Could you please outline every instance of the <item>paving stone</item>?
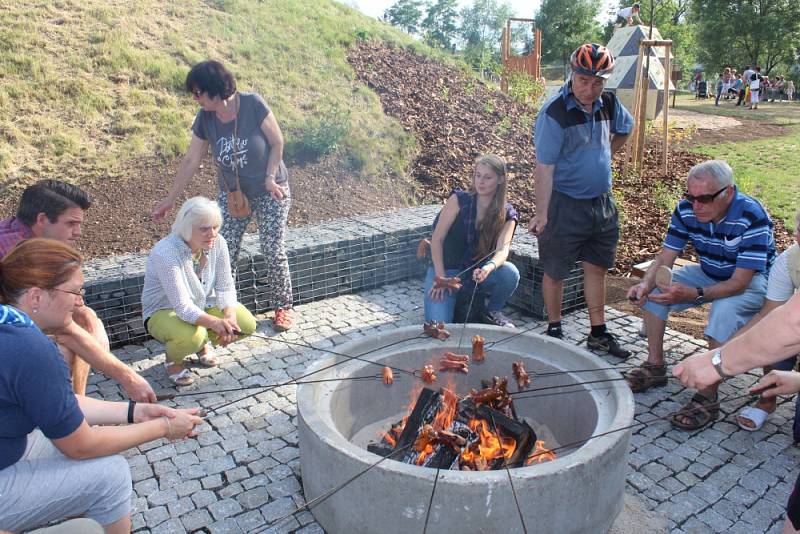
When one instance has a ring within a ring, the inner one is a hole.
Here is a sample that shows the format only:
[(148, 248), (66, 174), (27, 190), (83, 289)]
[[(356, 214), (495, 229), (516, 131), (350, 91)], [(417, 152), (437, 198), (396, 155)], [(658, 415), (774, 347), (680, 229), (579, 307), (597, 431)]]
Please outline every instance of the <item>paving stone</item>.
[(173, 518), (179, 517), (195, 509), (196, 508), (192, 500), (188, 497), (184, 497), (175, 502), (167, 505), (169, 514)]
[(245, 534), (234, 518), (230, 518), (225, 520), (216, 522), (209, 525), (208, 530), (210, 534)]
[(151, 534), (185, 534), (186, 531), (181, 522), (177, 518), (173, 518), (160, 524), (154, 528), (151, 529)]
[(707, 509), (701, 513), (696, 517), (710, 528), (713, 532), (720, 533), (726, 532), (733, 524), (731, 520), (718, 513), (713, 509)]
[(236, 498), (243, 508), (248, 509), (256, 509), (266, 504), (270, 498), (269, 493), (266, 487), (256, 487), (256, 488), (240, 493)]
[(232, 499), (223, 499), (212, 503), (208, 506), (208, 510), (216, 520), (219, 520), (236, 515), (242, 511), (242, 509), (238, 502)]
[(751, 507), (741, 514), (740, 519), (753, 525), (757, 531), (763, 532), (768, 530), (774, 521), (782, 517), (785, 512), (785, 508), (765, 499), (760, 499)]
[(148, 528), (152, 528), (165, 521), (169, 519), (169, 514), (167, 508), (164, 506), (160, 506), (158, 507), (149, 509), (143, 512), (144, 519), (146, 524)]
[(226, 471), (225, 474), (225, 478), (229, 484), (235, 482), (239, 481), (246, 478), (250, 476), (250, 474), (247, 467), (242, 466)]
[(180, 518), (182, 524), (188, 531), (192, 532), (208, 526), (214, 521), (206, 509), (197, 509), (187, 513)]
[(192, 500), (198, 508), (203, 508), (207, 507), (218, 500), (216, 496), (212, 491), (207, 490), (203, 490), (193, 494), (191, 497)]
[(151, 494), (146, 497), (151, 506), (157, 506), (166, 505), (170, 503), (174, 503), (178, 501), (177, 492), (173, 489), (165, 491), (158, 491)]
[(659, 463), (653, 462), (648, 464), (641, 468), (641, 472), (653, 481), (657, 482), (670, 475), (673, 473), (671, 471)]
[(287, 497), (283, 497), (275, 500), (261, 507), (260, 511), (267, 523), (271, 523), (295, 510), (297, 508), (291, 498)]
[(758, 495), (740, 486), (736, 486), (725, 494), (726, 499), (743, 506), (748, 507), (758, 500)]
[(175, 486), (175, 490), (179, 498), (185, 497), (190, 495), (202, 489), (201, 482), (196, 480), (189, 480)]
[(708, 481), (703, 481), (703, 482), (696, 484), (688, 489), (688, 492), (692, 495), (701, 499), (709, 504), (714, 504), (724, 495), (725, 491), (716, 485)]
[(280, 481), (271, 483), (266, 486), (266, 490), (273, 499), (278, 499), (285, 496), (288, 496), (301, 491), (301, 487), (296, 478), (292, 477)]

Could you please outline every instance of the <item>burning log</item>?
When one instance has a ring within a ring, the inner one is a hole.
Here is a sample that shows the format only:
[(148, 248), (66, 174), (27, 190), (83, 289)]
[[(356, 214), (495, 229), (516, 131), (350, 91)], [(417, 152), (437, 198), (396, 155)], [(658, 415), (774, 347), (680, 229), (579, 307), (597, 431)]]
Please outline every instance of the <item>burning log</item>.
[(430, 384), (436, 381), (437, 377), (434, 367), (431, 365), (424, 365), (421, 371), (421, 378), (425, 383)]
[(391, 368), (389, 367), (383, 367), (382, 372), (382, 379), (384, 384), (388, 386), (393, 384), (393, 372)]
[(436, 289), (445, 289), (455, 291), (459, 291), (462, 286), (461, 281), (459, 277), (449, 277), (435, 276), (433, 286)]
[(474, 335), (471, 340), (472, 342), (472, 360), (476, 362), (482, 362), (485, 360), (484, 345), (484, 338), (479, 335)]
[(429, 423), (423, 426), (414, 442), (413, 448), (416, 452), (421, 453), (432, 444), (437, 437), (439, 435)]
[(428, 321), (423, 324), (423, 332), (424, 334), (439, 340), (444, 341), (450, 337), (450, 333), (445, 330), (444, 323), (432, 321)]
[(512, 362), (512, 367), (513, 373), (518, 385), (518, 390), (522, 390), (526, 388), (530, 383), (530, 378), (524, 366), (524, 362), (522, 361)]

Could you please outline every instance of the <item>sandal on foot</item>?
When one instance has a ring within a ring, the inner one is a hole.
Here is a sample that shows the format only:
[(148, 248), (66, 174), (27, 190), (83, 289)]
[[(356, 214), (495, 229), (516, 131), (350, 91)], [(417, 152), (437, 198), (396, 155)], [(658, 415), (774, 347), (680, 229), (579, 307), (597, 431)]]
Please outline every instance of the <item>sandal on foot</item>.
[(626, 374), (626, 380), (633, 393), (639, 393), (644, 392), (653, 387), (661, 387), (666, 385), (668, 381), (666, 374), (667, 368), (666, 364), (662, 364), (658, 365), (654, 364), (644, 363), (641, 367), (634, 369)]
[[(736, 418), (738, 426), (742, 429), (748, 431), (756, 431), (761, 429), (766, 421), (772, 413), (756, 406), (748, 406), (741, 410)], [(750, 421), (754, 426), (749, 426), (743, 423), (743, 421)]]
[(198, 360), (200, 365), (204, 367), (214, 367), (218, 365), (218, 357), (212, 349), (208, 349), (204, 354), (197, 353)]
[(272, 323), (273, 330), (277, 332), (283, 332), (289, 330), (293, 324), (293, 313), (291, 308), (278, 308), (275, 313)]
[(164, 365), (165, 371), (169, 379), (174, 385), (179, 386), (186, 386), (190, 385), (194, 383), (194, 379), (191, 375), (189, 369), (183, 368), (179, 371), (175, 373), (170, 373), (169, 369), (168, 369), (171, 363), (165, 363)]
[(712, 400), (699, 393), (695, 393), (691, 400), (682, 408), (670, 416), (671, 422), (676, 427), (685, 430), (696, 430), (702, 428), (716, 420), (719, 414), (719, 401)]

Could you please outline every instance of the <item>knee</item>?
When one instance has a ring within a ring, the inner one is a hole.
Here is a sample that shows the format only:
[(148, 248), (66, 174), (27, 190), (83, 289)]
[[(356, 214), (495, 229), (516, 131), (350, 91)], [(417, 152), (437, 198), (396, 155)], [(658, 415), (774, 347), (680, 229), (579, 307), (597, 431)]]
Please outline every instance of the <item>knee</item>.
[(237, 323), (242, 336), (248, 336), (254, 333), (257, 326), (255, 317), (242, 305), (239, 303), (237, 313)]
[(497, 274), (500, 275), (501, 279), (504, 281), (512, 283), (515, 285), (517, 284), (520, 278), (519, 270), (514, 264), (507, 261), (497, 270)]
[(99, 469), (103, 476), (94, 477), (96, 485), (96, 504), (87, 512), (87, 516), (105, 525), (115, 522), (130, 513), (130, 504), (132, 493), (132, 483), (130, 469), (127, 461), (119, 454), (97, 459)]
[(176, 356), (184, 356), (195, 353), (201, 350), (207, 341), (207, 332), (205, 328), (201, 327), (196, 327), (190, 332), (186, 332), (182, 335), (177, 336), (168, 342), (168, 348), (173, 349), (169, 351)]

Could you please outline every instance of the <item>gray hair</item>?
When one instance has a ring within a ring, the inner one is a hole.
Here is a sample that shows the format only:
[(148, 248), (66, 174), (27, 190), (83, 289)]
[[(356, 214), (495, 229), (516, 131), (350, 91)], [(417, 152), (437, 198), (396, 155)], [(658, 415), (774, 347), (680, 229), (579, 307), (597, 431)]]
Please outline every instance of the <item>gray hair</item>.
[(720, 160), (710, 160), (698, 164), (692, 167), (688, 174), (688, 178), (704, 179), (708, 177), (714, 180), (718, 188), (734, 185), (733, 176), (733, 171), (726, 161)]
[(199, 226), (206, 224), (214, 226), (221, 226), (222, 222), (222, 217), (220, 209), (216, 202), (200, 196), (196, 196), (187, 200), (181, 207), (172, 226), (172, 233), (182, 238), (183, 240), (188, 242), (191, 238), (193, 228)]

